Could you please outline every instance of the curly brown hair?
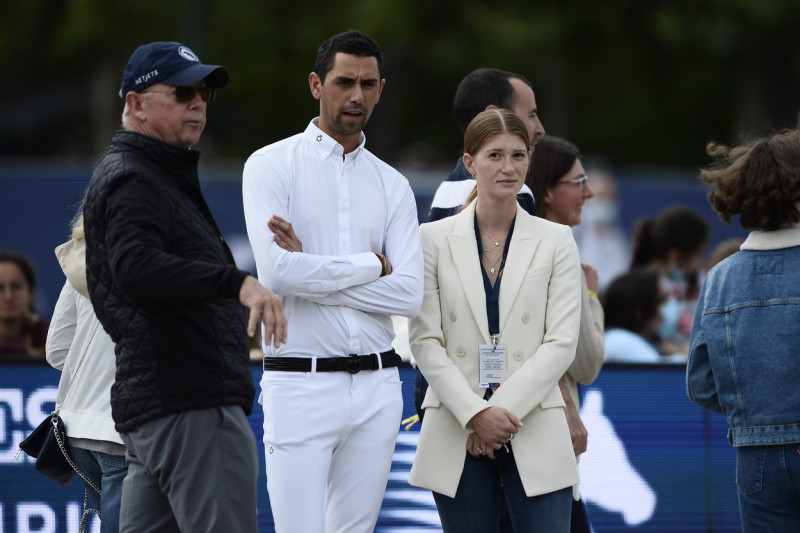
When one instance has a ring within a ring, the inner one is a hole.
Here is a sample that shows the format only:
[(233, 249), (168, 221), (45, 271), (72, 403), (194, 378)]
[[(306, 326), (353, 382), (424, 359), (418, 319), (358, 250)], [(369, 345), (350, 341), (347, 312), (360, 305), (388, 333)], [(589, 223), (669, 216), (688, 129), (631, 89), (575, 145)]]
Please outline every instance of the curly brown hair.
[(709, 202), (722, 220), (730, 225), (733, 216), (740, 215), (740, 225), (747, 230), (772, 231), (787, 227), (800, 221), (800, 211), (797, 206), (800, 199), (800, 130), (786, 130), (768, 137), (759, 138), (730, 149), (724, 145), (712, 142), (707, 145), (707, 153), (716, 160), (711, 166), (700, 171), (704, 183), (717, 186), (708, 195)]

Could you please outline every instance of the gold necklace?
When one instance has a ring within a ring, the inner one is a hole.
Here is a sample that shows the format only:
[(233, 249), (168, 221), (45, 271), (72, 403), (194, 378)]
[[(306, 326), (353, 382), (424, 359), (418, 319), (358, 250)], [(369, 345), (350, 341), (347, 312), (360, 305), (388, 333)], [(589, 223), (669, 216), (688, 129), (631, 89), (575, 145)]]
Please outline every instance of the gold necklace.
[(490, 263), (490, 262), (486, 256), (482, 256), (485, 260), (487, 264), (490, 268), (489, 269), (490, 273), (493, 274), (495, 273), (495, 269), (498, 263), (499, 263), (503, 256), (503, 254), (500, 254), (496, 260), (495, 259), (494, 263)]
[[(495, 247), (499, 247), (498, 246), (506, 241), (507, 237), (502, 239), (503, 240), (498, 240), (494, 238), (489, 235), (483, 230), (478, 226), (479, 229), (481, 233), (482, 233), (487, 237), (493, 242)], [(484, 248), (484, 251), (490, 251), (488, 250)]]

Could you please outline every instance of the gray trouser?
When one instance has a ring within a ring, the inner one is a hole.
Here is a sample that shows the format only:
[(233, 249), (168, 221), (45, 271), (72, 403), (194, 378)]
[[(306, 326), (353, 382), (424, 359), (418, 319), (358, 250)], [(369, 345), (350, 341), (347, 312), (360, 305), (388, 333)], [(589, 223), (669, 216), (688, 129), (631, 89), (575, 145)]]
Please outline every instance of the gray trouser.
[(121, 436), (127, 448), (128, 473), (123, 485), (120, 519), (120, 533), (164, 532), (257, 533), (257, 504), (256, 500), (258, 463), (254, 434), (241, 407), (229, 406), (192, 410), (166, 416), (144, 424)]

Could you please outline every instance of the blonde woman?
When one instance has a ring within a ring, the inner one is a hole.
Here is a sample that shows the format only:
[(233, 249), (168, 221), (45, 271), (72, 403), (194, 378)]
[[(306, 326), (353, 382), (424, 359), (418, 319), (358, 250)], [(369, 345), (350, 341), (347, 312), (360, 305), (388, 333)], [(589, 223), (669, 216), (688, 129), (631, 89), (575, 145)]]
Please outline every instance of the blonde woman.
[(496, 530), (501, 514), (507, 509), (515, 532), (569, 532), (572, 487), (579, 479), (558, 381), (574, 359), (580, 322), (581, 270), (577, 248), (568, 227), (530, 216), (517, 204), (516, 195), (525, 180), (530, 158), (528, 133), (522, 121), (508, 110), (494, 109), (477, 114), (466, 130), (463, 162), (478, 184), (474, 197), (459, 214), (420, 227), (425, 264), (424, 299), (419, 315), (410, 321), (411, 350), (430, 386), (423, 403), (426, 413), (409, 482), (433, 491), (444, 532), (482, 532)]
[(74, 461), (80, 470), (82, 479), (91, 502), (101, 512), (101, 533), (119, 532), (119, 520), (123, 481), (127, 473), (126, 449), (114, 425), (111, 413), (110, 390), (114, 382), (116, 368), (115, 345), (98, 321), (91, 303), (87, 286), (85, 260), (85, 238), (82, 215), (78, 215), (74, 221), (70, 240), (56, 248), (55, 253), (67, 279), (56, 304), (46, 343), (46, 358), (51, 365), (62, 372), (58, 387), (57, 402), (67, 433), (70, 452)]

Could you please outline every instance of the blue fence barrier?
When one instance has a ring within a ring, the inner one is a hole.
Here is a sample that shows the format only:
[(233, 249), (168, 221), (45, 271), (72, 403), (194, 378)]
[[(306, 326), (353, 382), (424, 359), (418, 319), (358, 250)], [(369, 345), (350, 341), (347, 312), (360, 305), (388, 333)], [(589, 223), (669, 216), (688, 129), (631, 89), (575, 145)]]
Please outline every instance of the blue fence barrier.
[[(581, 457), (582, 491), (596, 532), (741, 532), (734, 476), (735, 452), (725, 441), (727, 426), (723, 418), (700, 408), (686, 399), (683, 368), (678, 366), (606, 366), (595, 383), (584, 390), (583, 419), (589, 431), (589, 451)], [(53, 409), (59, 373), (42, 362), (0, 365), (0, 533), (77, 533), (84, 490), (77, 478), (64, 487), (36, 472), (32, 461), (23, 454), (14, 460), (18, 443)], [(384, 533), (405, 533), (441, 530), (431, 494), (406, 484), (418, 437), (418, 426), (409, 431), (400, 431), (393, 464), (376, 532)], [(259, 446), (260, 468), (258, 490), (260, 532), (273, 531), (263, 464), (262, 411), (257, 404), (250, 421)], [(401, 370), (406, 417), (413, 414), (413, 369), (405, 365)], [(99, 520), (92, 518), (87, 532), (99, 533)], [(259, 383), (261, 369), (253, 365), (253, 380)]]

